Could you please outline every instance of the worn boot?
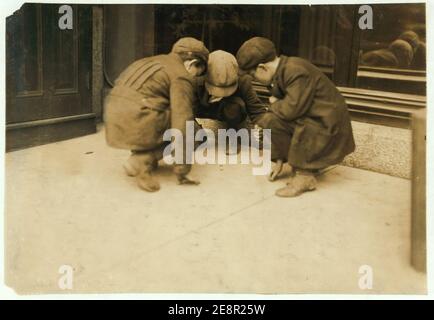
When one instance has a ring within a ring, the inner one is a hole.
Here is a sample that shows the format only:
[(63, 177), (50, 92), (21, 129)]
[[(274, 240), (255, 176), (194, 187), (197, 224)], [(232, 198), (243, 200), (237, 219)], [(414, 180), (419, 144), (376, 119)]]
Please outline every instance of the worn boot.
[(159, 190), (160, 189), (160, 185), (158, 181), (159, 180), (156, 180), (152, 173), (152, 166), (150, 165), (151, 166), (146, 166), (142, 171), (137, 177), (137, 182), (139, 187), (144, 190), (150, 192), (154, 192)]
[(277, 190), (276, 195), (280, 197), (295, 197), (307, 191), (315, 190), (317, 181), (313, 172), (311, 171), (302, 171), (300, 170), (296, 172), (295, 176), (291, 178), (287, 183), (286, 187)]
[(133, 151), (130, 157), (127, 162), (123, 166), (127, 175), (132, 176), (137, 178), (137, 182), (139, 187), (144, 190), (150, 192), (154, 192), (160, 190), (160, 185), (158, 181), (153, 177), (152, 172), (156, 170), (158, 166), (158, 161), (154, 151)]

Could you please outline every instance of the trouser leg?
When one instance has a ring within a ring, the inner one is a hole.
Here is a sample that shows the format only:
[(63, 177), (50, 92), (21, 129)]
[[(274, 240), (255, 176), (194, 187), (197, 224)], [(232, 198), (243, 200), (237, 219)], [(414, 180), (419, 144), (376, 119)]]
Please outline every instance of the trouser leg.
[[(293, 135), (295, 124), (284, 121), (279, 118), (272, 113), (265, 113), (258, 121), (258, 125), (265, 129), (271, 129), (271, 152), (273, 161), (279, 160), (288, 161), (289, 157), (289, 152)], [(277, 190), (275, 195), (282, 197), (295, 197), (307, 191), (315, 190), (316, 186), (316, 179), (313, 170), (306, 170), (302, 168), (292, 168), (291, 176), (289, 178), (285, 187)]]
[(257, 120), (257, 124), (263, 129), (271, 129), (271, 160), (274, 161), (280, 160), (287, 161), (292, 137), (293, 135), (294, 125), (280, 119), (274, 113), (268, 112), (260, 116)]

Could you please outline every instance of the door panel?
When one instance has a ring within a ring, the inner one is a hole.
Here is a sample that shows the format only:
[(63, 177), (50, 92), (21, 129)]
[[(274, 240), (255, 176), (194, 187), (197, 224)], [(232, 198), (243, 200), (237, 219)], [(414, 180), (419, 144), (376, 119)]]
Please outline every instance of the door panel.
[(78, 30), (80, 27), (77, 23), (76, 15), (74, 15), (74, 23), (77, 27), (72, 30), (64, 30), (61, 32), (54, 32), (53, 39), (57, 44), (54, 50), (54, 57), (53, 55), (54, 66), (53, 70), (55, 77), (55, 95), (60, 94), (74, 94), (78, 93), (78, 37), (79, 33)]
[[(17, 95), (21, 97), (30, 96), (42, 96), (42, 43), (41, 20), (41, 11), (35, 7), (31, 7), (21, 13), (20, 19), (21, 23), (17, 25), (16, 34), (17, 39), (15, 51), (15, 55), (17, 63), (17, 68), (16, 73), (17, 77), (16, 88)], [(24, 30), (34, 29), (36, 32), (29, 33)]]
[[(7, 149), (15, 149), (16, 145), (23, 146), (40, 144), (81, 135), (90, 128), (90, 132), (95, 132), (95, 123), (91, 126), (92, 111), (91, 98), (92, 42), (92, 6), (72, 5), (73, 13), (73, 30), (61, 30), (57, 24), (61, 16), (58, 12), (59, 5), (43, 4), (25, 4), (12, 16), (7, 18), (7, 104), (6, 113), (7, 135)], [(61, 130), (59, 122), (75, 121), (77, 126), (86, 126), (86, 131), (81, 128), (74, 129), (74, 125), (68, 124), (68, 134), (61, 134), (52, 129), (28, 130), (35, 126), (46, 126), (50, 123)], [(22, 130), (24, 126), (28, 132), (38, 133), (45, 132), (42, 136), (31, 136), (29, 144), (24, 141), (14, 141), (15, 137), (23, 140), (23, 134), (18, 134), (13, 131)], [(53, 121), (45, 120), (57, 119)]]

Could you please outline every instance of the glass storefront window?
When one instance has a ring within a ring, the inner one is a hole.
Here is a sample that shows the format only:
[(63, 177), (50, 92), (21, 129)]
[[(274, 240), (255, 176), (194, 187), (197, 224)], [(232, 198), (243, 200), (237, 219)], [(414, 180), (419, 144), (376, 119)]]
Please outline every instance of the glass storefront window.
[(367, 89), (380, 90), (425, 95), (426, 87), (426, 41), (425, 4), (379, 4), (371, 6), (373, 10), (373, 29), (360, 30), (360, 44), (358, 56), (358, 63), (356, 87)]
[(157, 34), (156, 32), (157, 53), (163, 53), (168, 52), (175, 41), (181, 37), (190, 36), (202, 40), (210, 51), (217, 50), (225, 50), (235, 55), (243, 42), (255, 36), (263, 36), (272, 39), (275, 43), (277, 48), (283, 53), (296, 56), (298, 47), (299, 8), (294, 6), (228, 5), (155, 5), (156, 10)]
[(300, 27), (299, 56), (308, 60), (314, 64), (332, 80), (339, 86), (348, 86), (351, 75), (352, 67), (353, 46), (355, 19), (355, 7), (347, 5), (316, 5), (303, 7), (301, 12)]
[(164, 53), (170, 51), (172, 45), (180, 36), (192, 36), (204, 41), (210, 51), (221, 49), (235, 54), (242, 43), (253, 36), (264, 36), (270, 38), (276, 45), (278, 51), (283, 54), (303, 57), (316, 65), (338, 86), (421, 95), (426, 95), (426, 55), (425, 4), (372, 4), (373, 14), (373, 30), (360, 30), (358, 23), (361, 14), (358, 13), (359, 5), (314, 5), (310, 6), (248, 5), (222, 5), (218, 6), (200, 5), (155, 5), (156, 34), (155, 32), (156, 53)]
[(337, 23), (339, 19), (340, 13), (337, 6), (311, 6), (309, 7), (305, 7), (301, 14), (300, 40), (301, 38), (300, 45), (299, 55), (308, 60), (317, 66), (327, 75), (332, 79), (337, 61), (336, 50), (336, 40), (338, 36), (337, 31)]
[(366, 29), (361, 32), (360, 50), (359, 59), (359, 66), (364, 66), (386, 68), (418, 70), (425, 70), (426, 66), (426, 55), (425, 14), (425, 4), (413, 4), (409, 5), (403, 4), (388, 5), (372, 5), (373, 13), (373, 21), (374, 25), (372, 30)]

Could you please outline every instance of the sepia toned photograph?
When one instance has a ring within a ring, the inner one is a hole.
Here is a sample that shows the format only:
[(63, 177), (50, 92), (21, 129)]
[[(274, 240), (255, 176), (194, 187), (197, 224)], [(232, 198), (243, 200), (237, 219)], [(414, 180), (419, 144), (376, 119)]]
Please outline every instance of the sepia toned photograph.
[(426, 3), (403, 3), (293, 4), (289, 2), (278, 4), (237, 4), (145, 3), (139, 4), (19, 3), (6, 17), (5, 91), (4, 258), (5, 285), (19, 295), (110, 293), (228, 294), (282, 295), (287, 294), (427, 295), (426, 167), (427, 43)]

